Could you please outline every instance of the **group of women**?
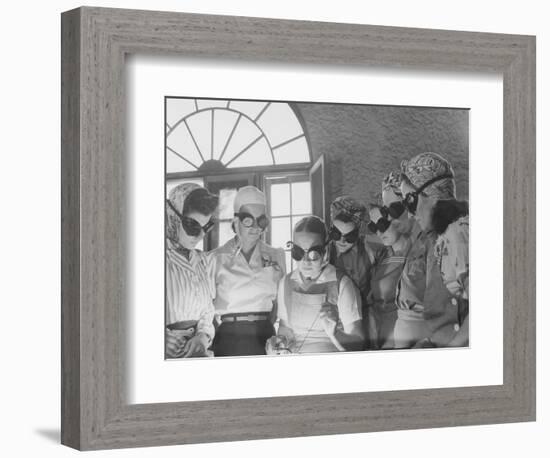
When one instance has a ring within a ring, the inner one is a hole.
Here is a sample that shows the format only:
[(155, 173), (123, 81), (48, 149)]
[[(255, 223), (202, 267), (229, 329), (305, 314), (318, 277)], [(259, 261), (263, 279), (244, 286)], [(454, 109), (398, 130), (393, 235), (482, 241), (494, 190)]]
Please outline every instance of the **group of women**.
[(402, 163), (400, 170), (386, 176), (382, 184), (381, 202), (367, 206), (350, 196), (339, 197), (330, 204), (330, 222), (314, 216), (305, 217), (296, 224), (288, 246), (296, 268), (287, 273), (283, 247), (271, 247), (261, 239), (269, 224), (264, 193), (251, 185), (238, 190), (234, 203), (233, 238), (224, 245), (205, 254), (195, 248), (214, 223), (219, 198), (196, 184), (182, 184), (171, 190), (167, 203), (166, 310), (166, 358), (200, 356), (233, 356), (461, 346), (468, 345), (469, 266), (468, 261), (468, 203), (456, 200), (455, 179), (451, 164), (437, 153), (422, 153)]

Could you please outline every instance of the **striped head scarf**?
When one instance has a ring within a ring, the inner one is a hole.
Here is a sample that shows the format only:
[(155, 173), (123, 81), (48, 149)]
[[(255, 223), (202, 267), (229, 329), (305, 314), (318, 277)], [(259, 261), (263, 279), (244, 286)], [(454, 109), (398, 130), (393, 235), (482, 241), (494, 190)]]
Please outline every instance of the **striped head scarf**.
[[(444, 158), (438, 154), (431, 152), (426, 152), (417, 155), (410, 159), (402, 161), (401, 166), (402, 172), (414, 187), (417, 189), (430, 180), (440, 176), (449, 174), (454, 177), (454, 172), (450, 163)], [(441, 180), (437, 181), (425, 188), (423, 192), (430, 197), (440, 200), (449, 199), (455, 199), (456, 193), (455, 178), (446, 178)]]
[(355, 225), (356, 227), (360, 227), (363, 222), (364, 222), (367, 210), (363, 204), (350, 196), (342, 196), (335, 199), (330, 206), (330, 212), (331, 222), (338, 218), (338, 216), (343, 215), (347, 216)]

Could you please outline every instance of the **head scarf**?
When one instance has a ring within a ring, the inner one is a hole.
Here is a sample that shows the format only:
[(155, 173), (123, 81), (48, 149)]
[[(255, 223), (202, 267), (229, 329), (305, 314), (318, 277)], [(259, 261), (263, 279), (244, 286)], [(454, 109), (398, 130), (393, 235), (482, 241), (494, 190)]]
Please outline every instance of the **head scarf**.
[(358, 227), (364, 222), (366, 214), (366, 207), (358, 201), (350, 196), (342, 196), (335, 199), (330, 206), (330, 213), (331, 221), (333, 221), (342, 215), (346, 216)]
[[(183, 213), (184, 203), (189, 194), (194, 190), (201, 187), (195, 183), (183, 183), (173, 188), (169, 193), (169, 200), (178, 212)], [(177, 243), (178, 239), (178, 230), (181, 225), (181, 219), (166, 203), (166, 215), (167, 219), (166, 230), (166, 235), (169, 240)]]
[(402, 173), (399, 171), (392, 171), (383, 179), (382, 186), (382, 191), (390, 190), (391, 191), (398, 196), (402, 196), (401, 188), (400, 187), (402, 179)]
[[(431, 152), (427, 152), (416, 155), (412, 159), (401, 162), (401, 168), (403, 173), (415, 188), (419, 188), (431, 179), (441, 176), (449, 174), (454, 177), (454, 172), (450, 163), (444, 158), (438, 154)], [(447, 199), (455, 199), (456, 191), (454, 178), (446, 178), (433, 183), (422, 191), (429, 196), (440, 200)]]

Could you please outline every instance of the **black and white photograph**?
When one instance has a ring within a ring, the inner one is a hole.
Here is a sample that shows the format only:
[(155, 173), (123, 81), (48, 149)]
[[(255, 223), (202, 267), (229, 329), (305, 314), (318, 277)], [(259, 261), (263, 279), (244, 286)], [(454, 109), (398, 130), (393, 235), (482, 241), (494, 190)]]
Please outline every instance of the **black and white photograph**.
[(165, 96), (165, 358), (279, 355), (461, 347), (469, 347), (469, 108), (402, 106), (263, 100), (245, 100), (169, 95)]
[(196, 455), (205, 458), (329, 458), (356, 453), (386, 458), (473, 457), (489, 451), (498, 458), (548, 457), (550, 422), (550, 321), (549, 304), (550, 208), (550, 128), (550, 26), (543, 2), (416, 1), (358, 2), (215, 0), (96, 0), (84, 6), (73, 1), (38, 2), (7, 2), (3, 11), (3, 129), (1, 260), (3, 434), (0, 455), (6, 457), (72, 458), (86, 450), (101, 458), (164, 458)]

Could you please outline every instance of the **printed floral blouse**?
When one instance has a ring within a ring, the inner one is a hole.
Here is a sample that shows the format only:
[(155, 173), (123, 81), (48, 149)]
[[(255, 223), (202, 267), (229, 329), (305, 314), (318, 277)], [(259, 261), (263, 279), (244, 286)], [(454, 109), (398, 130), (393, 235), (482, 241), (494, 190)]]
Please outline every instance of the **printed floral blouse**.
[(466, 215), (451, 223), (443, 234), (439, 236), (435, 245), (435, 253), (441, 272), (444, 283), (451, 294), (456, 297), (468, 300), (469, 296), (469, 216)]

